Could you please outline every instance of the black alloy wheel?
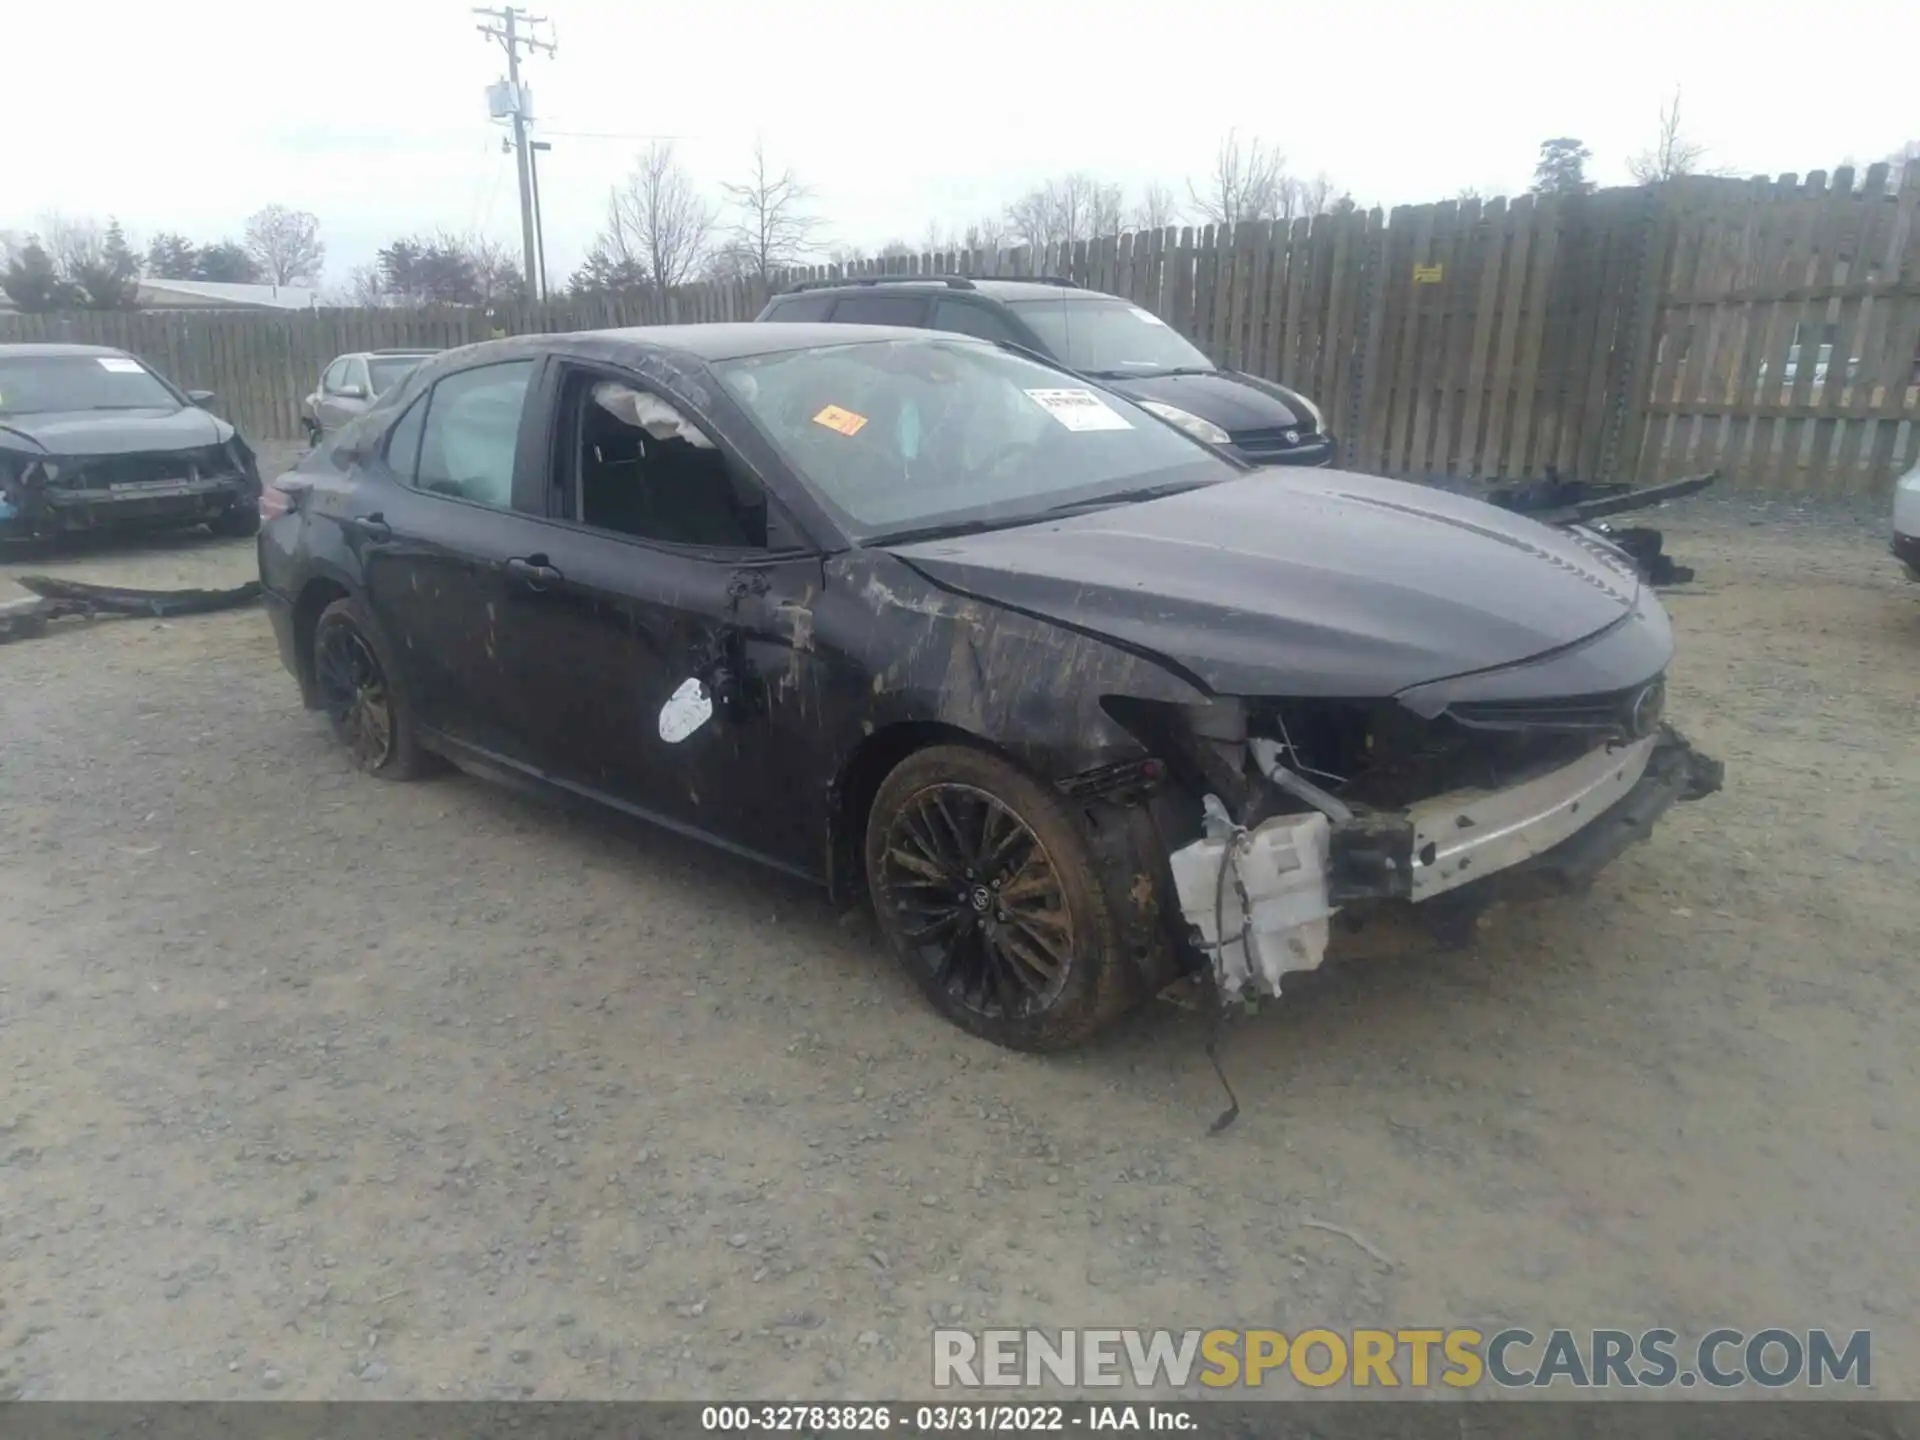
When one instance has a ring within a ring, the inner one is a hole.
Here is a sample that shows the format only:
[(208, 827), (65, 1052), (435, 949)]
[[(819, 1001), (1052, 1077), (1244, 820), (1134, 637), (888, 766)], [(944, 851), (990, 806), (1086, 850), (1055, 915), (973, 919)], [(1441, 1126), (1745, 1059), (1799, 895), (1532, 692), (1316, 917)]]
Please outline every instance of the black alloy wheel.
[(1059, 994), (1073, 963), (1073, 923), (1054, 861), (1026, 823), (999, 798), (967, 784), (933, 784), (917, 792), (891, 819), (884, 854), (884, 890), (918, 958), (954, 1002), (990, 1019), (1023, 1018), (1045, 1010)]
[(1054, 1051), (1076, 1046), (1144, 996), (1141, 973), (1121, 943), (1114, 901), (1092, 861), (1084, 819), (1055, 792), (997, 754), (965, 744), (940, 744), (909, 754), (880, 784), (869, 810), (864, 839), (866, 880), (878, 927), (928, 1000), (954, 1024), (996, 1044), (1027, 1051)]
[(377, 772), (392, 757), (395, 741), (395, 719), (387, 682), (377, 657), (363, 635), (350, 623), (337, 618), (319, 629), (316, 638), (316, 679), (320, 701), (337, 738), (347, 746), (358, 769)]

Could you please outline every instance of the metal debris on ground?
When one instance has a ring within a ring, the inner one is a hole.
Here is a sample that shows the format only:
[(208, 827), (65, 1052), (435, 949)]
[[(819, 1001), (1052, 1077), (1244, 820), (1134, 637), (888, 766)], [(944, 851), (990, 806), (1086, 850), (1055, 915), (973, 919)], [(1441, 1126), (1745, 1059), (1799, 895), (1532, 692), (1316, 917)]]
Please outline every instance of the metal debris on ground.
[(27, 597), (0, 602), (0, 643), (42, 635), (51, 620), (77, 617), (130, 616), (165, 618), (239, 608), (258, 601), (262, 592), (257, 580), (229, 589), (142, 590), (100, 585), (46, 576), (14, 576), (15, 583), (31, 593)]
[(1549, 525), (1588, 531), (1627, 554), (1650, 584), (1659, 587), (1686, 583), (1696, 578), (1693, 568), (1676, 564), (1664, 552), (1664, 535), (1656, 528), (1639, 526), (1616, 529), (1605, 522), (1607, 517), (1652, 507), (1703, 491), (1721, 478), (1715, 471), (1637, 489), (1624, 482), (1597, 483), (1563, 478), (1553, 467), (1548, 467), (1544, 479), (1499, 485), (1483, 490), (1441, 478), (1428, 482), (1457, 493), (1477, 494), (1488, 503)]

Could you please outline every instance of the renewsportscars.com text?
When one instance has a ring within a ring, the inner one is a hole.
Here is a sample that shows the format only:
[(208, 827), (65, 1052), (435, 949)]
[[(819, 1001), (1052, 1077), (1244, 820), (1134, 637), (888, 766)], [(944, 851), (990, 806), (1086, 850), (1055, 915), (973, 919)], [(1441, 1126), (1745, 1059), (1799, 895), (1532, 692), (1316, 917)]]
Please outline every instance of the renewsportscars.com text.
[(1134, 1386), (1137, 1390), (1181, 1389), (1194, 1382), (1214, 1388), (1254, 1388), (1290, 1380), (1306, 1387), (1407, 1388), (1693, 1388), (1871, 1386), (1871, 1333), (1864, 1331), (1717, 1328), (1689, 1341), (1668, 1328), (1642, 1331), (1508, 1328), (1495, 1332), (1437, 1328), (1264, 1330), (934, 1330), (932, 1384), (942, 1389)]

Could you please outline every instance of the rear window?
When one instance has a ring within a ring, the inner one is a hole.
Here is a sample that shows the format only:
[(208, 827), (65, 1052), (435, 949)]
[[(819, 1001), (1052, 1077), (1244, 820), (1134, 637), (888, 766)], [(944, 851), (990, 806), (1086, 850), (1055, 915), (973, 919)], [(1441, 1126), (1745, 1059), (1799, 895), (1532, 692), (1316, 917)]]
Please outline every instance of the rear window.
[(401, 381), (422, 363), (426, 356), (377, 357), (370, 357), (367, 363), (371, 376), (371, 392), (376, 395), (383, 394)]
[(1214, 367), (1203, 353), (1152, 313), (1121, 300), (1048, 299), (1010, 302), (1010, 308), (1044, 340), (1054, 355), (1072, 368), (1092, 375), (1110, 377), (1146, 376), (1180, 370), (1211, 371)]
[(925, 325), (928, 310), (928, 297), (924, 295), (894, 294), (862, 294), (842, 297), (833, 313), (833, 320), (837, 323), (917, 327)]
[(797, 296), (776, 301), (774, 305), (765, 318), (770, 321), (793, 322), (822, 322), (827, 319), (832, 307), (834, 297), (830, 294)]

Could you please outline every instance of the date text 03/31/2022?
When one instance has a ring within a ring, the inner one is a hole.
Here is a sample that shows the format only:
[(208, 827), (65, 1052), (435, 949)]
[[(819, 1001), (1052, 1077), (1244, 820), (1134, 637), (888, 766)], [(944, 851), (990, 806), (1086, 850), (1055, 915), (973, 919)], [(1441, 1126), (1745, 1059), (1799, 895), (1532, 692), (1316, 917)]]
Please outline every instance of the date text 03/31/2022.
[(904, 1404), (873, 1403), (844, 1405), (794, 1404), (705, 1406), (701, 1413), (702, 1429), (709, 1432), (822, 1434), (835, 1432), (972, 1433), (985, 1434), (1064, 1433), (1070, 1430), (1185, 1432), (1198, 1428), (1198, 1418), (1183, 1407), (1145, 1403), (996, 1405), (992, 1404)]

